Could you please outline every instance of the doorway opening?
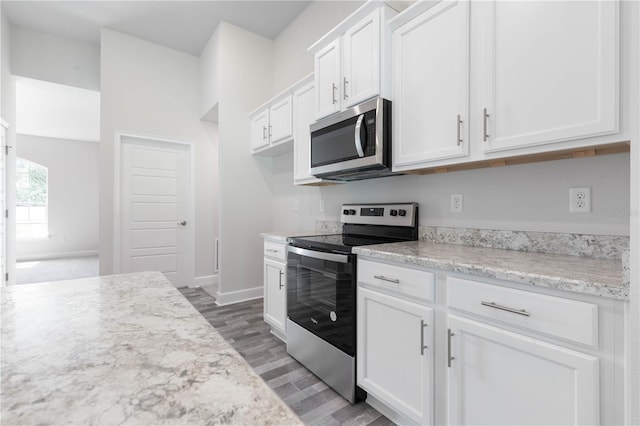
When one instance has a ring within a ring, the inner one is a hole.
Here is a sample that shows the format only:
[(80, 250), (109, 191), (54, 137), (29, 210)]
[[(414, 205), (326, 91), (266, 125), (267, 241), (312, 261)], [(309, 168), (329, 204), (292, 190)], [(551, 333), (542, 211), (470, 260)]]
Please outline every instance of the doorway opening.
[(98, 208), (99, 186), (100, 92), (21, 77), (16, 77), (16, 137), (15, 150), (7, 158), (7, 202), (8, 212), (7, 227), (12, 231), (7, 234), (7, 284), (25, 284), (91, 277), (99, 275), (98, 258), (99, 237)]

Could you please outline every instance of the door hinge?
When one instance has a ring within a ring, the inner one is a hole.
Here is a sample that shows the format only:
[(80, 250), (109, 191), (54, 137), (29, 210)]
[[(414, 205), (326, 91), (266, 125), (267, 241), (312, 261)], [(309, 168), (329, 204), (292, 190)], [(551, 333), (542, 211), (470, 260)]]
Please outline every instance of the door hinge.
[(9, 146), (7, 145), (5, 145), (5, 155), (8, 156), (9, 152)]
[(9, 274), (7, 273), (5, 273), (5, 281), (8, 281), (9, 277)]

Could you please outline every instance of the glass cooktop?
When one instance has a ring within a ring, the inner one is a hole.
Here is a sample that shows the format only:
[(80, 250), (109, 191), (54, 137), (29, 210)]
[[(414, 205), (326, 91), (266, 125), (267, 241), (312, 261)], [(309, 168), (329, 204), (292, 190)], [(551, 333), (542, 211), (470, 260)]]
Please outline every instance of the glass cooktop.
[(330, 234), (332, 235), (309, 236), (288, 238), (287, 241), (291, 244), (298, 247), (320, 250), (334, 251), (351, 253), (353, 247), (359, 246), (397, 242), (397, 239), (381, 237), (379, 236), (374, 237), (348, 234)]

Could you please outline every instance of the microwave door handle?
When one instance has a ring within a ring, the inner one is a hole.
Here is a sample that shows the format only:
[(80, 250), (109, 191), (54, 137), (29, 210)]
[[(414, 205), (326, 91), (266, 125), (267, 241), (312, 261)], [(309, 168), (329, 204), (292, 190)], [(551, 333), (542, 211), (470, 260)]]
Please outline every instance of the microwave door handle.
[(364, 157), (364, 153), (362, 145), (361, 136), (360, 138), (361, 132), (361, 128), (364, 117), (364, 114), (361, 114), (358, 118), (356, 123), (355, 130), (354, 141), (355, 139), (355, 147), (359, 157)]

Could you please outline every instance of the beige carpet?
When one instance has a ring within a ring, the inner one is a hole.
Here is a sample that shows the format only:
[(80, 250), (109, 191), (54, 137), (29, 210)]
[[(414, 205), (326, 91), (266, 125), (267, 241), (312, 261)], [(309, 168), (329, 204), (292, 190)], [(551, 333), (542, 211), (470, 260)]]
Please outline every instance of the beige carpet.
[(16, 263), (16, 284), (24, 284), (65, 280), (98, 276), (98, 256), (90, 256), (86, 257), (24, 261)]

